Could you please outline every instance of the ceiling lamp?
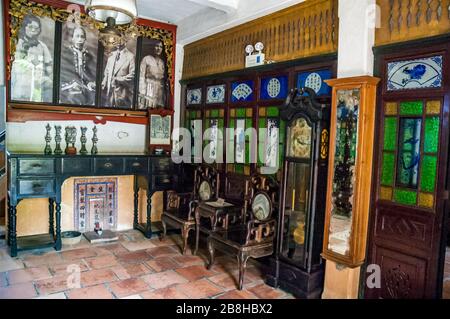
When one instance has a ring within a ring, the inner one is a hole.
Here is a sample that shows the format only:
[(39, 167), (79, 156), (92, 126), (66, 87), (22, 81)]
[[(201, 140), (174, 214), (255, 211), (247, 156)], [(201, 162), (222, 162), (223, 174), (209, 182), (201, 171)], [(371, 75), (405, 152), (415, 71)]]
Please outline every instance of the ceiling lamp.
[(106, 23), (106, 27), (100, 30), (99, 40), (104, 46), (109, 48), (117, 46), (126, 42), (128, 37), (118, 30), (117, 25), (134, 25), (137, 14), (136, 0), (86, 0), (86, 4), (85, 9), (88, 16), (97, 21)]

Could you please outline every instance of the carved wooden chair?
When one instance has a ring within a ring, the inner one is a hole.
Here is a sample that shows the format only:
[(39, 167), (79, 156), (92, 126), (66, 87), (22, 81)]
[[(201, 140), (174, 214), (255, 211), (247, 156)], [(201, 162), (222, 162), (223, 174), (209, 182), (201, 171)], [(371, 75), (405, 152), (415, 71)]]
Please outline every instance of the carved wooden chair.
[(201, 232), (209, 235), (210, 232), (220, 228), (227, 229), (230, 225), (234, 225), (245, 221), (247, 208), (251, 197), (252, 188), (250, 186), (250, 178), (244, 175), (232, 173), (227, 173), (223, 180), (223, 184), (220, 188), (221, 192), (219, 197), (225, 200), (224, 205), (216, 204), (213, 202), (204, 202), (199, 205), (195, 213), (197, 227), (196, 236), (196, 251), (198, 250), (200, 233)]
[(239, 282), (238, 289), (242, 290), (244, 281), (244, 277), (248, 258), (258, 258), (272, 255), (274, 251), (274, 240), (276, 232), (276, 219), (274, 215), (277, 210), (277, 204), (278, 185), (275, 180), (264, 176), (253, 176), (251, 180), (253, 188), (252, 197), (247, 211), (248, 215), (246, 221), (237, 225), (228, 227), (228, 229), (218, 229), (210, 234), (207, 240), (209, 255), (209, 259), (208, 270), (214, 265), (214, 254), (216, 249), (237, 256), (239, 272)]
[(190, 231), (196, 229), (196, 223), (194, 213), (198, 205), (204, 201), (214, 200), (217, 196), (218, 190), (219, 175), (216, 169), (210, 166), (203, 165), (197, 167), (193, 176), (194, 182), (193, 192), (181, 193), (173, 191), (167, 192), (166, 203), (166, 207), (161, 216), (161, 220), (163, 228), (162, 239), (167, 235), (167, 225), (181, 229), (181, 235), (183, 240), (182, 249), (182, 254), (186, 253), (188, 239)]

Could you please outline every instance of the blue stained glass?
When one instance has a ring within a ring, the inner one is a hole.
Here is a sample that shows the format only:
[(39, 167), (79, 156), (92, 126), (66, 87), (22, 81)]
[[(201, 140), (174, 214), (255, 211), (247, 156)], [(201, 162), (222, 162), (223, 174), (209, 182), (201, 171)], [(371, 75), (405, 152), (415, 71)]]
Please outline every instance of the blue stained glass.
[(297, 88), (301, 88), (308, 87), (314, 90), (317, 95), (331, 95), (331, 87), (326, 84), (323, 80), (331, 79), (332, 75), (331, 70), (323, 70), (319, 71), (301, 73), (298, 75), (297, 84)]
[(400, 186), (416, 189), (418, 184), (420, 156), (421, 134), (422, 118), (404, 118), (400, 120), (400, 135), (399, 146), (400, 146), (398, 158), (397, 179), (397, 185)]
[(261, 100), (280, 99), (285, 99), (288, 94), (288, 76), (280, 76), (278, 77), (269, 77), (261, 79)]
[(250, 80), (246, 81), (233, 82), (231, 86), (231, 98), (232, 102), (249, 102), (254, 100), (254, 81)]

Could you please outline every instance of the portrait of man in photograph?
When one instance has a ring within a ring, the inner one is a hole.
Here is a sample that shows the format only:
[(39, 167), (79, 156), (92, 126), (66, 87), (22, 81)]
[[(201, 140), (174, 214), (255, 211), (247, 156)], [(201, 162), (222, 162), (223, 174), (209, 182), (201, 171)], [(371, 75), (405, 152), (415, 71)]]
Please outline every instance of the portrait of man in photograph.
[(106, 63), (103, 74), (102, 87), (102, 107), (123, 108), (132, 108), (134, 90), (135, 68), (135, 62), (136, 40), (132, 40), (126, 44), (122, 44), (114, 48), (112, 52), (105, 52), (104, 60)]
[(60, 90), (60, 103), (66, 104), (91, 106), (95, 104), (96, 88), (96, 76), (97, 60), (98, 40), (95, 34), (87, 28), (80, 25), (73, 25), (71, 28), (67, 22), (63, 28), (63, 37), (61, 53)]
[(26, 15), (21, 26), (12, 68), (11, 81), (11, 100), (34, 102), (52, 102), (53, 98), (53, 59), (55, 32), (55, 22), (48, 18), (42, 18), (32, 15)]
[(163, 42), (158, 40), (143, 39), (142, 55), (143, 57), (140, 64), (139, 91), (138, 105), (139, 109), (158, 108), (169, 108), (168, 94), (170, 90), (168, 81), (166, 64), (167, 62)]

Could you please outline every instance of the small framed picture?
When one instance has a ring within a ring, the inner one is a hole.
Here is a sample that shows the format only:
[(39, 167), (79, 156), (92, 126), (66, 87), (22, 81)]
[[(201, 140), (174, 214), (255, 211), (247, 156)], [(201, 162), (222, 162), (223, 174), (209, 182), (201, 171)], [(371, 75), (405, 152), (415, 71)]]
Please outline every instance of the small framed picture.
[(171, 145), (171, 116), (163, 117), (159, 115), (151, 115), (150, 120), (150, 145)]

